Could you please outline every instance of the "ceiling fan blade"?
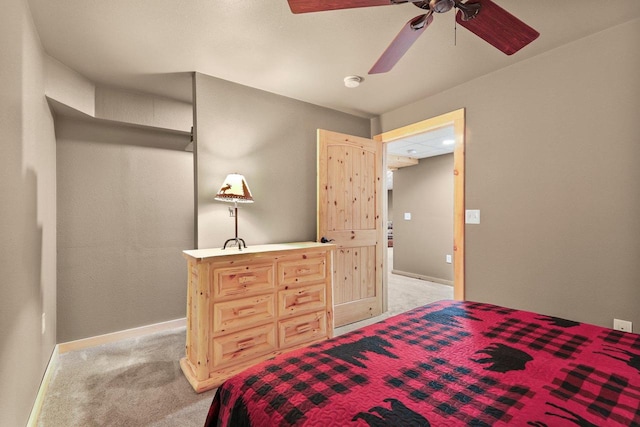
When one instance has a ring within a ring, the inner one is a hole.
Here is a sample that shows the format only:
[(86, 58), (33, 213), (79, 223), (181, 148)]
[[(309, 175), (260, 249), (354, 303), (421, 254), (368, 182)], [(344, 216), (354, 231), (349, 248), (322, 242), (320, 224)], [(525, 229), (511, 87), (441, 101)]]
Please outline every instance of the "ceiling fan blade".
[(508, 55), (512, 55), (536, 39), (540, 35), (537, 31), (523, 22), (507, 11), (490, 0), (469, 0), (464, 4), (468, 5), (480, 3), (481, 7), (477, 15), (473, 18), (465, 21), (463, 13), (459, 10), (456, 14), (456, 22), (501, 51)]
[(294, 14), (341, 9), (387, 5), (398, 3), (400, 1), (386, 0), (288, 0), (289, 5), (291, 10)]
[(369, 71), (368, 74), (375, 74), (384, 73), (390, 71), (401, 58), (408, 50), (422, 33), (431, 23), (433, 19), (432, 13), (428, 13), (416, 17), (406, 23), (405, 25)]

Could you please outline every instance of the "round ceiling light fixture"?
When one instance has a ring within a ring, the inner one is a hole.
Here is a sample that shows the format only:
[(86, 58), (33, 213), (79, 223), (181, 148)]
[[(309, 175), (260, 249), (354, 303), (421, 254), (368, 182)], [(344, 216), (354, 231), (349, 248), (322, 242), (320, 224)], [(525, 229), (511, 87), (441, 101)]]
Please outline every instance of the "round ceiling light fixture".
[(352, 75), (353, 76), (348, 76), (344, 78), (344, 83), (347, 88), (355, 88), (359, 86), (360, 84), (364, 79), (360, 76)]

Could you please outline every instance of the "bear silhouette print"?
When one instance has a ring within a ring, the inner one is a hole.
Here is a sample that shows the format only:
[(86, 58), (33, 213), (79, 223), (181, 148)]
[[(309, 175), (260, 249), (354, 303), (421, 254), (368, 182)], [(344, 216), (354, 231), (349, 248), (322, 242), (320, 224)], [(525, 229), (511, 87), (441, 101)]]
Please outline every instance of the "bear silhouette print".
[[(370, 427), (385, 427), (392, 426), (415, 427), (430, 427), (429, 421), (422, 415), (408, 408), (399, 400), (391, 398), (382, 400), (386, 403), (390, 403), (391, 409), (389, 409), (379, 406), (372, 407), (368, 412), (360, 412), (353, 417), (352, 422), (362, 418)], [(375, 415), (376, 412), (379, 416)]]
[(628, 366), (637, 370), (640, 372), (640, 355), (629, 351), (625, 349), (612, 346), (608, 345), (603, 345), (603, 352), (596, 351), (593, 353), (597, 354), (601, 354), (610, 358), (621, 361), (628, 365)]
[(432, 322), (454, 327), (460, 327), (462, 326), (457, 318), (463, 318), (472, 320), (481, 321), (481, 319), (474, 317), (462, 308), (454, 306), (450, 306), (452, 307), (447, 307), (440, 310), (428, 313), (421, 318), (423, 319)]
[(568, 328), (578, 326), (582, 323), (561, 318), (550, 316), (541, 316), (535, 319), (547, 322), (551, 325), (557, 327)]
[(367, 356), (363, 353), (367, 352), (371, 352), (391, 358), (398, 359), (398, 357), (387, 350), (386, 348), (394, 348), (388, 341), (376, 336), (369, 336), (354, 342), (341, 345), (335, 347), (324, 351), (325, 353), (349, 363), (362, 368), (366, 368), (365, 364), (360, 361), (365, 360), (369, 360)]
[(534, 359), (530, 355), (525, 352), (515, 348), (510, 347), (506, 345), (498, 343), (493, 343), (484, 349), (477, 351), (476, 354), (485, 354), (490, 356), (478, 359), (470, 359), (474, 362), (482, 364), (490, 363), (491, 365), (483, 369), (493, 371), (503, 373), (516, 370), (524, 370), (526, 363)]

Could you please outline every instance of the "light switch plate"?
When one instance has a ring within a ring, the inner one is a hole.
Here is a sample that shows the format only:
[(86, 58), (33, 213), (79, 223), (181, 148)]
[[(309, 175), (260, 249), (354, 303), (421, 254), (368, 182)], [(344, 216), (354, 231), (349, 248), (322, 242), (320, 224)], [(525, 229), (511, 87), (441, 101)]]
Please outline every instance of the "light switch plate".
[(411, 220), (411, 213), (409, 212), (405, 212), (404, 215), (404, 220)]
[(465, 223), (468, 224), (480, 224), (480, 210), (466, 210), (465, 213)]

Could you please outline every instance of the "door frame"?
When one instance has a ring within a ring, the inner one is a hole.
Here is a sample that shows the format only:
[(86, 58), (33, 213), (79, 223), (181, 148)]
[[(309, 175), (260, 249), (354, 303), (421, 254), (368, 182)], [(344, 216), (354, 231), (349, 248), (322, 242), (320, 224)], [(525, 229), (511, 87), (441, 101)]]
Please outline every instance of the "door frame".
[[(462, 108), (454, 111), (375, 135), (372, 139), (383, 142), (383, 170), (386, 174), (387, 166), (387, 144), (393, 141), (423, 133), (447, 126), (453, 125), (455, 137), (454, 156), (454, 240), (453, 244), (454, 256), (454, 300), (464, 300), (465, 294), (465, 125), (465, 109)], [(384, 268), (383, 281), (383, 311), (387, 311), (388, 300), (387, 267), (386, 257), (383, 257)], [(387, 188), (386, 179), (384, 179), (381, 201), (383, 208), (383, 224), (387, 224)]]

